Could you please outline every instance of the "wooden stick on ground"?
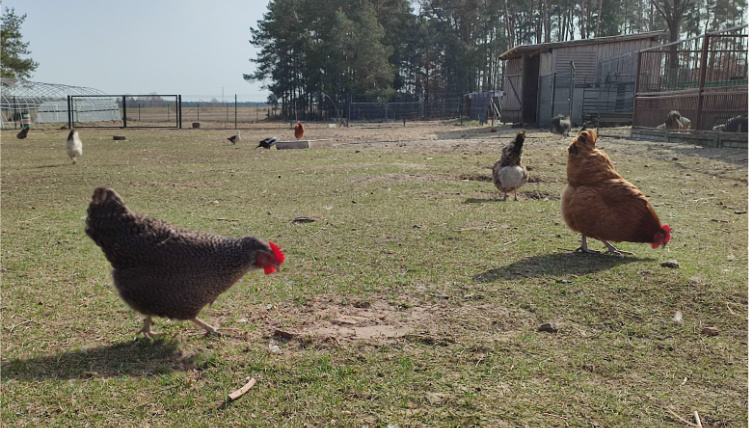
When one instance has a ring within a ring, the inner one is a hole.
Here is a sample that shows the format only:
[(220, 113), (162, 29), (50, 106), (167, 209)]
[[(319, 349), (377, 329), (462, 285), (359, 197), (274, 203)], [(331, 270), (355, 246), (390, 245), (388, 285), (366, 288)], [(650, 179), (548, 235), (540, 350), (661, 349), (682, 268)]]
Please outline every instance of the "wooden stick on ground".
[(697, 411), (694, 411), (694, 416), (696, 423), (699, 428), (703, 428), (703, 426), (701, 422), (700, 417)]
[(228, 395), (228, 401), (232, 401), (236, 400), (241, 397), (245, 394), (253, 387), (256, 382), (256, 378), (249, 379), (251, 380), (239, 389), (233, 392)]
[(697, 427), (699, 426), (685, 419), (677, 414), (672, 410), (668, 408), (665, 408), (673, 417), (689, 426)]

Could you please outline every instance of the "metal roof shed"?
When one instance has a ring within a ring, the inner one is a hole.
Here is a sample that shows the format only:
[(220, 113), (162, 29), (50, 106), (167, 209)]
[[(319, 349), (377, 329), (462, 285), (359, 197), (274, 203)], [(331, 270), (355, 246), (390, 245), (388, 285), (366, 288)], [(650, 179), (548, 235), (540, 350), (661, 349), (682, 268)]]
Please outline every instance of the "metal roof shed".
[[(660, 44), (657, 39), (666, 34), (663, 30), (629, 35), (613, 36), (562, 42), (517, 46), (500, 55), (500, 59), (506, 61), (504, 80), (504, 96), (501, 103), (501, 111), (504, 122), (520, 122), (542, 126), (549, 126), (551, 117), (559, 113), (572, 115), (573, 121), (582, 122), (582, 90), (586, 84), (590, 85), (595, 81), (597, 67), (599, 63), (608, 59), (621, 56)], [(563, 93), (570, 94), (560, 99), (554, 95), (559, 93), (560, 85)]]

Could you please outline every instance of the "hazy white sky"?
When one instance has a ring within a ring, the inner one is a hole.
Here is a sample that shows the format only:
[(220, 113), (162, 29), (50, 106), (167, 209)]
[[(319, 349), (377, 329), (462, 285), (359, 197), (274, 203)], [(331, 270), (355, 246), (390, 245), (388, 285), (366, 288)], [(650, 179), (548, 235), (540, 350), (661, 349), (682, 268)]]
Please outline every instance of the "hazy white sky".
[(40, 65), (31, 77), (32, 81), (90, 87), (112, 94), (182, 94), (184, 100), (221, 98), (222, 90), (227, 101), (233, 100), (235, 93), (240, 101), (265, 101), (268, 93), (259, 82), (250, 84), (243, 80), (242, 74), (255, 72), (255, 64), (249, 61), (259, 52), (250, 43), (250, 27), (255, 27), (267, 10), (268, 0), (127, 0), (123, 1), (77, 0), (2, 0), (2, 7), (14, 8), (17, 15), (28, 15), (21, 27), (24, 42), (30, 42), (31, 57)]

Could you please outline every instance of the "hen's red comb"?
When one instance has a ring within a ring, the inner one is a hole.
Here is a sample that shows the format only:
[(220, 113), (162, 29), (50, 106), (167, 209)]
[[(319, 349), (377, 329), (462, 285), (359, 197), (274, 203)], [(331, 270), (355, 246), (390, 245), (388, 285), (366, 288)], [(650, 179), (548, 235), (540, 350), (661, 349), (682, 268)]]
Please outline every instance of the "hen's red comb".
[[(269, 241), (269, 246), (270, 246), (276, 261), (279, 266), (285, 261), (285, 255), (279, 246)], [(275, 266), (269, 266), (264, 266), (264, 273), (269, 274), (275, 272), (276, 269)]]

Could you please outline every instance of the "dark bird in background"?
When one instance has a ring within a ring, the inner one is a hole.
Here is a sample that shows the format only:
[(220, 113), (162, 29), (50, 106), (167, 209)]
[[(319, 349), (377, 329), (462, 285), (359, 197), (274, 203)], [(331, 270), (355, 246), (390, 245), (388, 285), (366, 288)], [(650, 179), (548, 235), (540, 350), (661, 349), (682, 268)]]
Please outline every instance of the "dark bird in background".
[(558, 115), (552, 118), (552, 123), (554, 127), (555, 132), (563, 136), (569, 136), (571, 128), (571, 121), (569, 115), (563, 116), (558, 114)]
[(236, 135), (227, 138), (232, 144), (236, 144), (237, 142), (241, 140), (240, 131), (238, 130)]
[(25, 139), (30, 129), (30, 127), (25, 127), (27, 128), (23, 128), (17, 135), (17, 138), (20, 139)]
[(304, 136), (305, 130), (304, 126), (303, 125), (300, 121), (297, 121), (296, 125), (294, 127), (294, 135), (296, 139), (300, 139)]
[(270, 149), (278, 141), (285, 135), (281, 134), (280, 134), (276, 136), (271, 138), (268, 138), (261, 140), (256, 148), (261, 148)]
[(730, 132), (748, 132), (748, 126), (747, 115), (745, 114), (743, 115), (736, 116), (727, 120), (725, 124), (718, 125), (713, 127), (713, 131)]
[(512, 142), (502, 149), (501, 157), (494, 165), (492, 169), (493, 182), (498, 189), (504, 193), (504, 200), (506, 200), (510, 191), (514, 191), (514, 200), (517, 201), (517, 189), (527, 183), (528, 179), (528, 172), (526, 168), (521, 165), (522, 151), (525, 135), (525, 131), (519, 131)]
[(250, 270), (263, 268), (266, 274), (270, 274), (284, 262), (285, 256), (279, 247), (270, 242), (265, 242), (253, 237), (231, 238), (201, 232), (178, 229), (166, 222), (135, 213), (128, 209), (119, 195), (113, 189), (98, 187), (94, 192), (88, 211), (85, 232), (100, 247), (111, 264), (114, 284), (120, 296), (129, 307), (145, 315), (144, 326), (137, 332), (149, 337), (155, 336), (151, 329), (152, 317), (157, 316), (180, 320), (190, 320), (208, 332), (218, 334), (216, 329), (196, 317), (203, 307), (214, 302), (218, 296), (229, 288)]

